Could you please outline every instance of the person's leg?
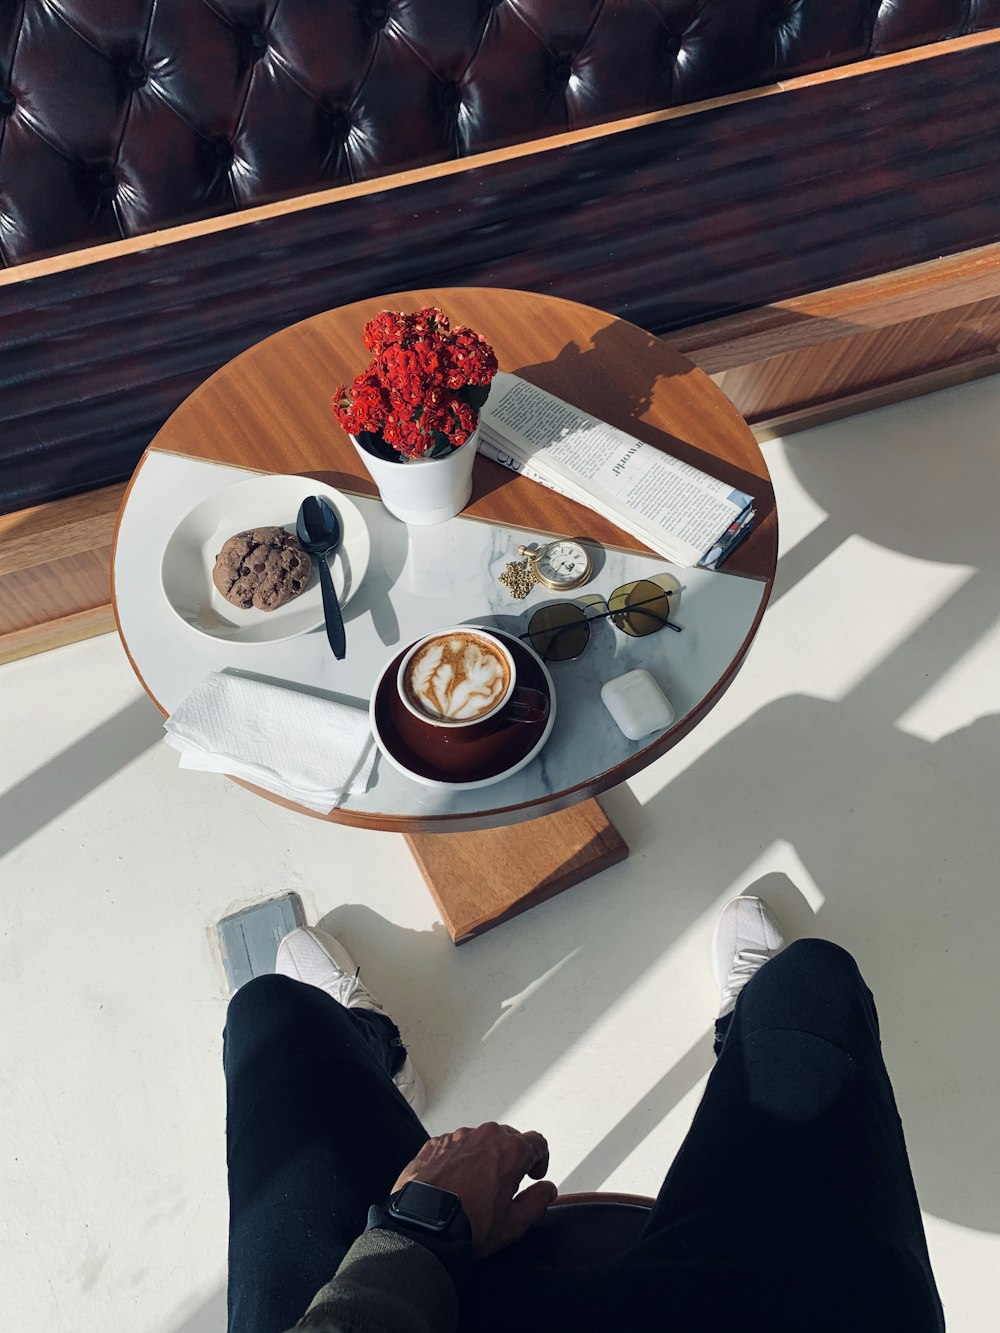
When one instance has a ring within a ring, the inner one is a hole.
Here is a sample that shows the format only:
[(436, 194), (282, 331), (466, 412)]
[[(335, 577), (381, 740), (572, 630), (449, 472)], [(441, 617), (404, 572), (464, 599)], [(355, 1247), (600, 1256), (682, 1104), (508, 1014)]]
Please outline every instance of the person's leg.
[[(730, 1020), (720, 1023), (721, 1053), (689, 1133), (666, 1178), (633, 1261), (667, 1263), (676, 1275), (716, 1272), (715, 1290), (707, 1294), (708, 1307), (725, 1309), (727, 1285), (744, 1311), (743, 1328), (782, 1328), (798, 1319), (802, 1328), (905, 1329), (912, 1333), (944, 1327), (900, 1122), (880, 1048), (875, 1004), (851, 956), (837, 946), (821, 940), (802, 940), (762, 966), (743, 989)], [(682, 1284), (697, 1299), (698, 1282)], [(762, 1298), (746, 1300), (751, 1289)]]
[(385, 1199), (399, 1173), (429, 1136), (391, 1079), (405, 1055), (389, 1017), (366, 1008), (347, 1008), (318, 988), (284, 976), (260, 977), (241, 988), (230, 1002), (224, 1040), (230, 1209), (229, 1270), (229, 1333), (282, 1333), (300, 1319), (315, 1294), (333, 1275), (348, 1247), (365, 1228), (369, 1204)]
[(761, 927), (749, 950), (741, 950), (722, 990), (725, 1007), (738, 991), (735, 1010), (718, 1023), (721, 1053), (698, 1110), (637, 1245), (604, 1264), (560, 1273), (531, 1262), (526, 1242), (485, 1269), (469, 1329), (504, 1329), (513, 1309), (505, 1293), (516, 1285), (520, 1328), (641, 1328), (660, 1325), (703, 1333), (734, 1327), (746, 1333), (931, 1333), (944, 1328), (898, 1114), (881, 1054), (874, 1003), (852, 958), (837, 946), (818, 940), (801, 941), (786, 948), (765, 909)]

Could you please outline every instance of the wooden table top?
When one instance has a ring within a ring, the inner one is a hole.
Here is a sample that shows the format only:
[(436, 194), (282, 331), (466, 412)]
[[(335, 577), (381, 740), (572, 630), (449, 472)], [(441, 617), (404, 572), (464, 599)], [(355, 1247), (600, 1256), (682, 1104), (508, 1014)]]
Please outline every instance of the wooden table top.
[[(413, 310), (429, 304), (443, 308), (454, 322), (471, 325), (494, 345), (501, 369), (517, 374), (603, 420), (641, 438), (753, 495), (757, 514), (752, 533), (726, 562), (725, 573), (762, 581), (766, 586), (759, 610), (730, 667), (694, 712), (665, 734), (592, 781), (525, 806), (452, 821), (369, 817), (346, 811), (331, 811), (329, 820), (404, 831), (484, 827), (553, 812), (619, 784), (671, 747), (709, 711), (732, 680), (757, 630), (767, 602), (777, 560), (777, 520), (769, 475), (757, 442), (742, 417), (709, 378), (672, 348), (628, 322), (587, 306), (532, 293), (489, 288), (441, 288), (379, 297), (332, 310), (290, 326), (246, 351), (211, 376), (173, 414), (157, 434), (133, 477), (134, 486), (152, 450), (264, 472), (308, 474), (348, 491), (374, 496), (378, 494), (346, 435), (333, 419), (329, 402), (337, 385), (350, 381), (368, 362), (361, 338), (363, 325), (381, 309)], [(481, 457), (476, 464), (473, 499), (464, 516), (561, 535), (584, 532), (603, 545), (645, 552), (645, 545), (590, 511)], [(119, 617), (123, 643), (141, 681), (143, 663), (134, 661)]]

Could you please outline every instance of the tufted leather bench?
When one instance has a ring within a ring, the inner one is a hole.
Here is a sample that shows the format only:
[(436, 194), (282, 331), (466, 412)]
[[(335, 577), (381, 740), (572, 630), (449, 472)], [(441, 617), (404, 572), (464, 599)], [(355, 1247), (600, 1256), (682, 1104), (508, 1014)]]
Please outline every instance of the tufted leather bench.
[(52, 253), (136, 235), (297, 195), (727, 94), (981, 29), (1000, 22), (1000, 0), (617, 0), (195, 0), (51, 0), (10, 0), (0, 10), (0, 262), (9, 267)]
[[(536, 289), (599, 305), (662, 334), (684, 338), (693, 326), (1000, 241), (999, 0), (381, 0), (12, 0), (0, 5), (0, 516), (123, 482), (165, 416), (220, 364), (286, 323), (373, 293), (460, 282)], [(729, 336), (713, 333), (705, 364)]]

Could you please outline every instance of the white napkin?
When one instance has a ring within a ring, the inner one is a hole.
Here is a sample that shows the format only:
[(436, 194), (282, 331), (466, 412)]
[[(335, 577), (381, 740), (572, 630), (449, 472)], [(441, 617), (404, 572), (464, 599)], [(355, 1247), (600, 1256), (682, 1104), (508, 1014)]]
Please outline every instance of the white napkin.
[(166, 742), (181, 753), (180, 768), (223, 773), (241, 778), (318, 812), (328, 813), (345, 794), (360, 794), (367, 790), (376, 752), (366, 711), (254, 679), (213, 672), (200, 681), (164, 725)]

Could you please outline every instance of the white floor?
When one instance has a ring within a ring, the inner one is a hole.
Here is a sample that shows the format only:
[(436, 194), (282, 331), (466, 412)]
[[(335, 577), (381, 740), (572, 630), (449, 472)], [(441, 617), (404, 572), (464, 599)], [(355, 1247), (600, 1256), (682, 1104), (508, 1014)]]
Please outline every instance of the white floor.
[(633, 849), (628, 862), (459, 950), (453, 950), (400, 838), (300, 819), (217, 777), (182, 773), (114, 636), (0, 668), (0, 847), (3, 886), (0, 1138), (0, 1327), (24, 1333), (219, 1333), (224, 1328), (226, 1217), (221, 1039), (225, 985), (211, 946), (213, 922), (234, 907), (291, 887), (349, 946), (401, 1025), (429, 1088), (432, 1131), (495, 1117), (542, 1130), (551, 1140), (553, 1177), (566, 1189), (612, 1187), (653, 1194), (686, 1129), (709, 1068), (714, 995), (706, 951), (715, 913), (725, 898), (757, 884), (796, 932), (826, 935), (852, 948), (875, 992), (949, 1328), (975, 1333), (997, 1329), (995, 1270), (1000, 1262), (997, 997), (997, 768), (1000, 751), (1000, 542), (997, 538), (999, 379), (989, 380), (766, 445), (779, 501), (783, 547), (774, 601), (744, 671), (708, 721), (655, 766), (604, 801)]

